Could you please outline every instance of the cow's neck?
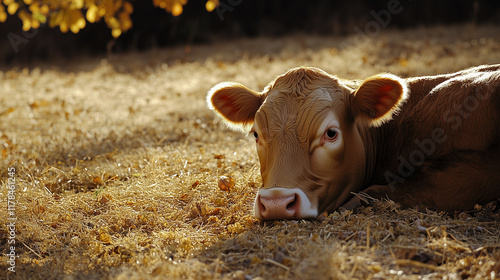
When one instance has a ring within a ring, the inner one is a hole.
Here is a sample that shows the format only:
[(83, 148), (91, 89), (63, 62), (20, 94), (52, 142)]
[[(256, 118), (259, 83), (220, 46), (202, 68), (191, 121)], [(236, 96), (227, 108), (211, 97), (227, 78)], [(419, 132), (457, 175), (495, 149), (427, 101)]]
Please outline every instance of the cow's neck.
[(379, 137), (378, 128), (368, 127), (360, 125), (359, 129), (360, 135), (363, 141), (364, 148), (365, 152), (365, 177), (363, 181), (362, 189), (369, 187), (372, 183), (373, 179), (374, 169), (376, 168), (377, 160), (379, 156), (377, 152), (378, 150)]

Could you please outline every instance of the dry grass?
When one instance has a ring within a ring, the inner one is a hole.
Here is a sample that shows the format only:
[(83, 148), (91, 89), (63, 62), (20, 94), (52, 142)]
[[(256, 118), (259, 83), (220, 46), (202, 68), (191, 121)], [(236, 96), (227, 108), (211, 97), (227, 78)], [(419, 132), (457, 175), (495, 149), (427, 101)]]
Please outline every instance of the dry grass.
[[(217, 82), (233, 80), (259, 90), (276, 75), (298, 65), (316, 66), (346, 78), (361, 78), (382, 71), (388, 71), (406, 76), (442, 73), (482, 64), (500, 63), (500, 29), (496, 27), (459, 27), (383, 32), (367, 46), (357, 45), (355, 38), (325, 38), (298, 36), (279, 39), (256, 39), (192, 47), (187, 55), (182, 49), (156, 50), (141, 54), (128, 54), (111, 57), (106, 60), (90, 59), (25, 68), (4, 69), (0, 74), (1, 121), (0, 212), (2, 224), (6, 224), (8, 167), (15, 167), (16, 191), (16, 274), (5, 273), (9, 265), (3, 260), (0, 265), (0, 278), (21, 279), (249, 279), (257, 277), (261, 279), (423, 279), (498, 278), (500, 274), (500, 220), (497, 201), (470, 213), (437, 213), (418, 209), (402, 210), (391, 202), (376, 202), (353, 213), (346, 211), (323, 215), (317, 221), (280, 221), (261, 223), (252, 217), (253, 199), (260, 182), (258, 163), (252, 139), (228, 130), (205, 108), (205, 92)], [(0, 229), (1, 253), (6, 256), (9, 233), (4, 225)], [(217, 185), (221, 176), (231, 177), (234, 182), (221, 186)], [(350, 47), (339, 48), (346, 41)]]

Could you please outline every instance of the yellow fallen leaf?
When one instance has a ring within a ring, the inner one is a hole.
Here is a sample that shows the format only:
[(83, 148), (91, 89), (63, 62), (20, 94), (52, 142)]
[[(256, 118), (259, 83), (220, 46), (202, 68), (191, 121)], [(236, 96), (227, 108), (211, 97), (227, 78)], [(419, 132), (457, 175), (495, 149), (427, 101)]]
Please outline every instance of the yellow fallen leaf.
[(235, 181), (233, 178), (224, 176), (222, 176), (219, 178), (218, 185), (220, 189), (220, 190), (224, 191), (229, 192), (233, 189), (235, 185)]

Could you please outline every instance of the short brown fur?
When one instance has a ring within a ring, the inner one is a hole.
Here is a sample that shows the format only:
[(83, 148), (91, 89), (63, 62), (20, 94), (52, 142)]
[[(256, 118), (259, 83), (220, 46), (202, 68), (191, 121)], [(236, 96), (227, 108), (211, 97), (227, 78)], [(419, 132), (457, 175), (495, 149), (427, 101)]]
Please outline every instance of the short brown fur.
[[(383, 74), (368, 78), (363, 82), (341, 80), (318, 69), (304, 67), (293, 69), (276, 79), (259, 95), (254, 95), (252, 104), (260, 104), (259, 108), (239, 106), (244, 112), (239, 114), (254, 116), (259, 128), (266, 132), (262, 137), (267, 149), (265, 155), (260, 155), (264, 188), (298, 186), (310, 196), (320, 196), (319, 211), (333, 211), (347, 200), (351, 192), (363, 191), (376, 198), (390, 198), (406, 206), (422, 204), (443, 210), (469, 209), (478, 203), (482, 204), (500, 197), (500, 64), (473, 68), (450, 74), (403, 79), (389, 74)], [(328, 111), (334, 111), (338, 117), (343, 135), (346, 139), (343, 160), (338, 166), (332, 166), (332, 176), (319, 176), (310, 168), (309, 145), (322, 119)], [(360, 204), (360, 200), (355, 196), (343, 206), (350, 209)], [(216, 109), (219, 114), (231, 122), (231, 117)], [(227, 89), (219, 87), (218, 91), (228, 93)], [(318, 90), (329, 92), (322, 95)]]

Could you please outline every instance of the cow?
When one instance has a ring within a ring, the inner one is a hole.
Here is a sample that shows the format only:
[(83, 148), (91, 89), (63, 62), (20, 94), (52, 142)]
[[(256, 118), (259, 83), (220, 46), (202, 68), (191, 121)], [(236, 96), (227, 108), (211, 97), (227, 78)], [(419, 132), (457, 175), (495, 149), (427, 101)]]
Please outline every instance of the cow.
[(390, 199), (405, 207), (425, 206), (433, 209), (447, 211), (472, 209), (476, 204), (484, 204), (500, 197), (500, 64), (480, 66), (449, 74), (404, 78), (388, 73), (377, 74), (361, 81), (342, 79), (313, 67), (300, 67), (292, 69), (278, 77), (260, 93), (237, 83), (224, 82), (213, 87), (207, 94), (207, 106), (223, 119), (230, 128), (247, 132), (255, 137), (263, 184), (256, 196), (254, 210), (256, 217), (261, 220), (314, 218), (325, 212), (332, 212), (340, 207), (352, 209), (361, 203), (360, 193), (376, 199)]

